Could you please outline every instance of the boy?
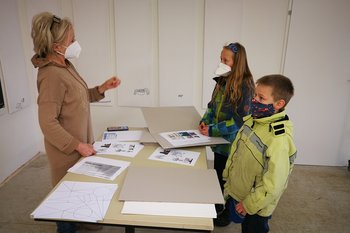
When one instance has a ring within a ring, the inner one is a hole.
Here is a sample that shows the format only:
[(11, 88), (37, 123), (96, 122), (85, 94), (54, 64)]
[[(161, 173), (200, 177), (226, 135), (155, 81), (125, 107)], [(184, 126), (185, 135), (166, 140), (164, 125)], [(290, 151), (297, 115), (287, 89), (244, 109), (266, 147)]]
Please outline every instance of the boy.
[(294, 88), (292, 83), (288, 78), (281, 75), (270, 75), (260, 78), (256, 83), (255, 97), (252, 101), (251, 109), (253, 114), (244, 118), (244, 124), (241, 128), (232, 146), (230, 155), (226, 164), (223, 176), (226, 181), (224, 191), (229, 211), (230, 219), (234, 221), (241, 220), (243, 233), (264, 233), (269, 231), (268, 220), (276, 207), (279, 200), (283, 192), (287, 186), (289, 176), (292, 170), (296, 153), (296, 149), (293, 140), (293, 126), (285, 112), (285, 108), (294, 93)]

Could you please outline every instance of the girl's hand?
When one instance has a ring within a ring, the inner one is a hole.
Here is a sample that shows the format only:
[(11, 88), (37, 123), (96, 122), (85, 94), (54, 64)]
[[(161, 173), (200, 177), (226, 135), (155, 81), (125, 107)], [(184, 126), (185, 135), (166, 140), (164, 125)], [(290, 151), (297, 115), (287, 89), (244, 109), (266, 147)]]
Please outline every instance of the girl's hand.
[(209, 128), (203, 121), (199, 126), (199, 128), (198, 128), (201, 134), (206, 135), (204, 136), (209, 136), (209, 131), (208, 133)]

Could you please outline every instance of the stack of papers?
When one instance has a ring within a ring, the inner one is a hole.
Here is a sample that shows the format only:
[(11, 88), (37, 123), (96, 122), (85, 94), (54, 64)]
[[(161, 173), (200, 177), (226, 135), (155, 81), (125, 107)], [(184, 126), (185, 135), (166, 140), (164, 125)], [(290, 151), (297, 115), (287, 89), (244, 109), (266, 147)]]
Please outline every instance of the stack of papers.
[(125, 201), (122, 211), (123, 214), (136, 214), (149, 215), (166, 216), (189, 217), (214, 218), (216, 218), (216, 214), (215, 205), (213, 204), (186, 203), (179, 203), (157, 202), (141, 202)]
[(125, 201), (122, 211), (123, 214), (137, 214), (158, 215), (188, 217), (197, 217), (216, 218), (215, 203), (224, 203), (223, 197), (215, 170), (180, 168), (158, 167), (129, 167), (121, 192), (118, 200)]
[(40, 218), (49, 219), (76, 220), (87, 222), (95, 222), (102, 221), (108, 209), (111, 200), (118, 187), (118, 184), (110, 184), (86, 182), (63, 181), (31, 214), (32, 217), (36, 219), (42, 219)]

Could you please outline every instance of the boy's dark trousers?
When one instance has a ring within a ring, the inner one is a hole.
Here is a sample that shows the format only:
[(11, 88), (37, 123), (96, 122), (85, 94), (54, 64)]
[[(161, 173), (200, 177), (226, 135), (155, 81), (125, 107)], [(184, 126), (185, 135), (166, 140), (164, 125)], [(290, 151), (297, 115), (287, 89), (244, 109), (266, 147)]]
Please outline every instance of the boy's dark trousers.
[(271, 217), (272, 216), (267, 217), (263, 217), (258, 215), (257, 214), (253, 215), (246, 214), (246, 215), (243, 222), (242, 223), (242, 233), (265, 233), (269, 232), (269, 228), (268, 221)]

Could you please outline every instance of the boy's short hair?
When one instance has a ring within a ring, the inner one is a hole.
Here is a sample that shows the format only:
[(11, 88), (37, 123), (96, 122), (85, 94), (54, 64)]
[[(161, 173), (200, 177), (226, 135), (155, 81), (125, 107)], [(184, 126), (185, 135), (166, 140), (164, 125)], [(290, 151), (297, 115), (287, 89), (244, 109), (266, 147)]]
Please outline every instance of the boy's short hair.
[(290, 79), (282, 75), (278, 74), (274, 74), (272, 75), (267, 75), (262, 77), (256, 81), (257, 86), (259, 84), (272, 87), (272, 94), (274, 98), (275, 101), (282, 99), (285, 101), (286, 106), (294, 94), (294, 87)]

